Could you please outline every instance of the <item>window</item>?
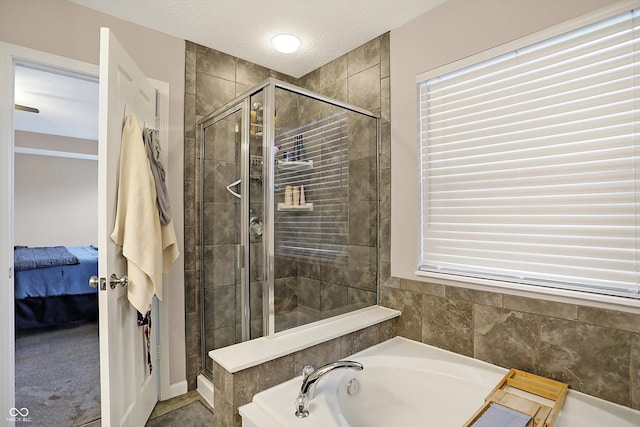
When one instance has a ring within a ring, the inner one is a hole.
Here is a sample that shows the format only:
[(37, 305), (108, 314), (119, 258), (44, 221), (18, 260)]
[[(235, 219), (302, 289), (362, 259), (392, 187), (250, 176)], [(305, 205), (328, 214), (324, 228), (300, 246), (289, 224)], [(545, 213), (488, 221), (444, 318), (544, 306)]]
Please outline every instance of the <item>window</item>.
[(421, 152), (421, 257), (419, 270), (425, 273), (574, 290), (639, 299), (640, 144), (638, 140), (640, 105), (640, 60), (638, 19), (633, 11), (604, 20), (461, 69), (425, 79), (419, 83)]

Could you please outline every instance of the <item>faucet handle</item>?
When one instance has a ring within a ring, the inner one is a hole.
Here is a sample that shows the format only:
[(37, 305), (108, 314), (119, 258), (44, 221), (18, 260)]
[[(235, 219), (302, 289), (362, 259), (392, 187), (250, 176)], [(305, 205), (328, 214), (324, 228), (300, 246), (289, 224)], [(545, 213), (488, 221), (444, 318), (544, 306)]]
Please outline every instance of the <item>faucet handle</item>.
[(315, 371), (315, 370), (313, 367), (313, 366), (308, 365), (304, 367), (302, 371), (303, 379), (305, 379)]

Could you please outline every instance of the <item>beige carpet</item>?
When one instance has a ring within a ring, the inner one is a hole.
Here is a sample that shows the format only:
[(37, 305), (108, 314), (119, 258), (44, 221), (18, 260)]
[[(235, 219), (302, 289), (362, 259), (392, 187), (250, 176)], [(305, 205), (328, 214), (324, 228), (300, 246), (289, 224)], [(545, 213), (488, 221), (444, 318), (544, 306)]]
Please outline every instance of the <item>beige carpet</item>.
[(97, 323), (91, 323), (68, 328), (29, 334), (16, 339), (15, 363), (16, 367), (16, 408), (27, 408), (31, 419), (30, 426), (57, 427), (79, 426), (100, 418), (99, 347)]

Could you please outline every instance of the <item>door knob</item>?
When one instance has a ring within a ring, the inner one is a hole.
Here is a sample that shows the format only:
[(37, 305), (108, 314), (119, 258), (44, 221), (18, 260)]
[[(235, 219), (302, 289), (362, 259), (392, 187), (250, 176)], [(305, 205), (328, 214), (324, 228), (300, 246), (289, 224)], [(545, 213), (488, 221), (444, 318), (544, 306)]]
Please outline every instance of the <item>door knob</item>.
[(110, 285), (111, 289), (113, 289), (118, 285), (125, 287), (128, 285), (128, 279), (126, 275), (125, 275), (120, 278), (119, 279), (115, 273), (112, 273), (110, 277)]
[(89, 280), (89, 286), (93, 288), (99, 287), (98, 286), (100, 281), (98, 277), (96, 276), (92, 276)]
[(92, 276), (89, 280), (89, 285), (93, 288), (99, 287), (100, 290), (106, 290), (106, 279), (104, 278), (99, 278), (96, 276)]

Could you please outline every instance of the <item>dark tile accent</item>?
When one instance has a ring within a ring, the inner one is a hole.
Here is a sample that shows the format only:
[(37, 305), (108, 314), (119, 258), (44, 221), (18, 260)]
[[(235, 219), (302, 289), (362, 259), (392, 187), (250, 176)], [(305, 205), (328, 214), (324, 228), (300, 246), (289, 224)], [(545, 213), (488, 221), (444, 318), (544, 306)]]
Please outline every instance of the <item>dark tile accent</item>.
[(384, 78), (390, 76), (390, 33), (388, 32), (380, 36), (380, 56), (381, 74), (381, 78)]
[(348, 63), (347, 56), (344, 55), (334, 60), (317, 70), (319, 75), (319, 79), (317, 87), (317, 91), (325, 96), (329, 96), (325, 89), (338, 84), (343, 84), (347, 82), (348, 72)]
[(436, 296), (424, 295), (422, 298), (422, 311), (423, 315), (422, 330), (422, 342), (461, 354), (473, 357), (473, 305), (467, 302), (459, 301)]
[[(199, 74), (205, 74), (230, 81), (235, 81), (236, 76), (236, 72), (235, 68), (237, 59), (231, 56), (218, 51), (200, 46), (201, 48), (198, 53), (196, 63), (196, 69)], [(233, 97), (227, 99), (231, 100)]]
[(376, 298), (376, 291), (369, 291), (348, 287), (348, 293), (347, 304), (351, 306), (362, 308), (363, 307), (374, 305), (377, 303)]
[(380, 174), (379, 181), (380, 179), (379, 206), (379, 211), (380, 217), (386, 219), (390, 219), (391, 215), (391, 192), (390, 188), (391, 178), (391, 169), (381, 169), (379, 173)]
[(292, 311), (298, 306), (297, 293), (297, 279), (292, 277), (275, 279), (274, 284), (274, 308), (276, 313), (280, 313)]
[(502, 307), (502, 299), (503, 295), (498, 293), (490, 292), (454, 286), (445, 286), (445, 293), (447, 297), (463, 300), (485, 305), (489, 305), (498, 307)]
[[(196, 126), (196, 121), (195, 117), (196, 113), (196, 96), (193, 94), (185, 94), (184, 116), (185, 138), (195, 138), (196, 131), (200, 129)], [(185, 155), (185, 161), (189, 159)]]
[(539, 319), (534, 315), (490, 306), (474, 305), (474, 335), (475, 357), (482, 360), (507, 368), (514, 368), (532, 372), (538, 371), (538, 365), (537, 361), (538, 347)]
[(380, 95), (380, 110), (379, 114), (381, 119), (381, 123), (386, 124), (390, 123), (390, 96), (391, 98), (390, 90), (390, 78), (386, 77), (381, 80)]
[[(197, 56), (195, 51), (187, 49), (185, 55), (185, 94), (195, 94), (196, 86), (195, 88), (196, 65), (196, 58)], [(193, 125), (193, 122), (188, 122), (192, 125)]]
[(233, 82), (205, 74), (199, 73), (196, 78), (196, 114), (204, 116), (212, 112), (234, 98), (235, 94), (235, 85)]
[(349, 161), (349, 178), (350, 182), (349, 193), (349, 202), (366, 201), (376, 200), (376, 163), (375, 158), (365, 158), (363, 159), (353, 160)]
[(390, 263), (391, 257), (390, 243), (391, 235), (391, 222), (390, 218), (386, 217), (381, 217), (380, 219), (378, 236), (379, 242), (379, 258), (381, 262)]
[(573, 389), (624, 405), (630, 406), (630, 380), (629, 376), (631, 343), (631, 334), (627, 332), (558, 319), (547, 319), (541, 320), (540, 335), (540, 369), (545, 375), (567, 383)]
[(237, 84), (245, 85), (248, 89), (260, 83), (270, 77), (270, 70), (256, 64), (240, 59), (238, 59), (235, 80)]
[(353, 50), (347, 54), (348, 68), (348, 76), (350, 77), (364, 70), (374, 66), (380, 64), (380, 38), (376, 38)]
[(511, 295), (503, 295), (503, 304), (504, 308), (546, 316), (560, 318), (568, 320), (576, 320), (578, 317), (578, 306), (573, 304), (568, 304), (543, 300), (529, 298)]
[(320, 303), (322, 311), (329, 311), (337, 309), (344, 306), (348, 299), (348, 287), (327, 282), (322, 285), (320, 292)]
[(445, 286), (443, 285), (417, 281), (413, 280), (404, 279), (400, 279), (400, 285), (403, 290), (420, 293), (428, 295), (440, 296), (445, 297)]
[(633, 334), (632, 341), (631, 357), (630, 372), (631, 372), (630, 379), (632, 387), (631, 388), (631, 406), (633, 409), (640, 410), (640, 334)]
[(292, 354), (265, 363), (261, 365), (243, 370), (233, 374), (234, 388), (234, 405), (237, 407), (251, 402), (254, 395), (258, 392), (274, 386), (290, 379), (297, 375), (294, 370), (296, 356)]
[(640, 333), (640, 315), (617, 311), (609, 310), (593, 307), (579, 306), (578, 319), (582, 322), (595, 325), (628, 331), (636, 333)]
[(374, 111), (380, 108), (380, 65), (375, 65), (370, 68), (353, 75), (348, 78), (349, 103), (369, 110)]
[(349, 203), (349, 222), (350, 226), (348, 231), (349, 235), (349, 243), (353, 245), (375, 247), (377, 240), (377, 203), (374, 201), (365, 201), (361, 202)]
[(376, 149), (376, 145), (372, 142), (376, 141), (376, 127), (370, 125), (374, 122), (372, 118), (354, 113), (349, 113), (349, 160), (370, 157), (375, 159)]
[(380, 137), (380, 169), (389, 169), (391, 166), (391, 128), (390, 123), (382, 123), (380, 127), (381, 134)]
[(412, 340), (421, 341), (422, 337), (422, 324), (423, 320), (422, 305), (422, 296), (416, 293), (403, 291), (398, 289), (383, 287), (381, 290), (381, 304), (386, 307), (401, 311), (402, 313), (397, 325), (397, 331), (399, 335)]
[(329, 341), (314, 346), (301, 351), (296, 354), (295, 359), (296, 359), (294, 371), (294, 376), (301, 375), (303, 368), (308, 365), (312, 366), (316, 369), (323, 365), (342, 358), (340, 346), (336, 345), (335, 341)]
[(321, 310), (320, 300), (321, 302), (320, 292), (322, 285), (320, 281), (303, 277), (298, 277), (298, 304), (302, 306), (317, 310)]

